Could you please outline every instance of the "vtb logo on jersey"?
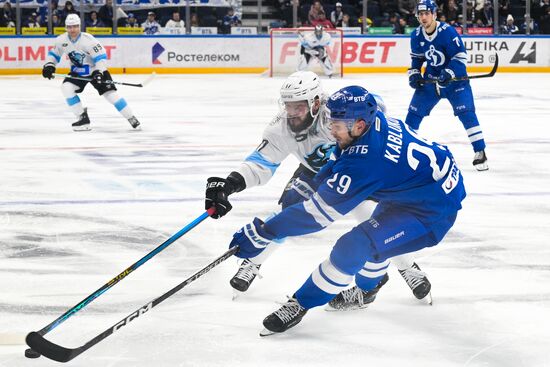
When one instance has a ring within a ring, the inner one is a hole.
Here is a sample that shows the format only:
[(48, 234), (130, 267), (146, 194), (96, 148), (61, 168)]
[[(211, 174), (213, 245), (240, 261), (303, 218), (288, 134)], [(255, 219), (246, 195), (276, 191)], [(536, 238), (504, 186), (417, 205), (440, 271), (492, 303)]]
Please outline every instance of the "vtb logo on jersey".
[(317, 172), (327, 163), (337, 143), (326, 143), (317, 145), (311, 153), (304, 157), (309, 166)]
[(436, 48), (432, 45), (431, 44), (429, 50), (425, 52), (425, 58), (431, 62), (431, 66), (436, 67), (444, 65), (445, 61), (445, 55), (441, 52), (435, 49)]
[(68, 55), (68, 56), (72, 63), (76, 66), (81, 67), (84, 65), (84, 61), (85, 55), (81, 53), (79, 53), (75, 51), (71, 51)]

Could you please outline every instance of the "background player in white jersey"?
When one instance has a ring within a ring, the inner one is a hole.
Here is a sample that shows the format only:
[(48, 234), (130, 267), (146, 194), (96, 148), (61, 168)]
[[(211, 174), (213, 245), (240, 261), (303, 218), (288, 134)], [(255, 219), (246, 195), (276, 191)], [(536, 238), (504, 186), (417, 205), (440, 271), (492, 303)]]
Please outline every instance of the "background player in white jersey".
[[(216, 206), (216, 213), (212, 216), (217, 219), (228, 213), (232, 208), (228, 198), (232, 194), (254, 186), (266, 184), (282, 161), (292, 154), (299, 160), (300, 165), (286, 186), (279, 201), (283, 209), (309, 198), (313, 192), (313, 177), (329, 160), (331, 154), (336, 145), (327, 121), (326, 98), (319, 78), (314, 72), (306, 71), (293, 73), (283, 84), (280, 93), (283, 109), (267, 127), (264, 132), (262, 141), (253, 153), (249, 155), (236, 171), (231, 172), (226, 179), (218, 177), (210, 177), (207, 182), (205, 209)], [(409, 256), (392, 259), (416, 297), (431, 302), (430, 290), (431, 286), (426, 276)], [(257, 275), (261, 265), (278, 246), (272, 245), (259, 256), (252, 259), (244, 259), (235, 275), (230, 282), (231, 286), (238, 291), (245, 292)], [(361, 307), (373, 302), (378, 291), (388, 280), (387, 274), (375, 289), (364, 293), (359, 292), (356, 296), (361, 298)], [(357, 213), (361, 222), (372, 214), (367, 205), (367, 209)], [(377, 96), (381, 108), (385, 110), (382, 100)], [(381, 269), (372, 269), (372, 274), (376, 275)]]
[(324, 31), (322, 25), (317, 25), (314, 31), (304, 35), (300, 33), (298, 34), (301, 42), (301, 54), (297, 68), (298, 71), (306, 70), (311, 62), (316, 58), (327, 76), (331, 77), (333, 73), (333, 65), (327, 52), (325, 47), (329, 45), (332, 42), (330, 34)]
[[(385, 276), (389, 258), (437, 245), (454, 224), (466, 194), (461, 174), (448, 148), (421, 138), (405, 124), (378, 111), (375, 98), (361, 86), (350, 86), (342, 89), (332, 95), (327, 102), (331, 132), (338, 144), (334, 153), (335, 159), (326, 164), (316, 176), (313, 184), (315, 192), (309, 200), (288, 207), (264, 222), (257, 217), (234, 234), (230, 247), (239, 246), (235, 256), (245, 258), (258, 256), (271, 242), (294, 236), (300, 236), (321, 231), (335, 221), (341, 218), (366, 200), (376, 200), (378, 204), (371, 217), (361, 222), (337, 240), (328, 258), (316, 267), (304, 283), (283, 306), (264, 319), (262, 336), (283, 332), (299, 323), (308, 310), (328, 303), (346, 309), (359, 305), (359, 298), (347, 296), (372, 291)], [(354, 279), (356, 285), (351, 292), (343, 291)]]
[[(133, 114), (125, 99), (120, 97), (114, 84), (108, 82), (113, 81), (106, 65), (107, 55), (102, 45), (91, 35), (80, 30), (81, 21), (77, 14), (68, 14), (65, 23), (67, 32), (60, 35), (56, 38), (54, 48), (48, 52), (47, 61), (43, 68), (42, 74), (45, 78), (52, 79), (56, 70), (56, 65), (64, 54), (68, 55), (71, 65), (70, 76), (81, 77), (92, 77), (92, 86), (126, 118), (134, 129), (139, 127), (140, 123)], [(71, 110), (79, 120), (71, 125), (75, 131), (90, 130), (90, 121), (87, 113), (87, 109), (83, 107), (78, 94), (83, 91), (89, 81), (69, 78), (64, 79), (61, 89)]]

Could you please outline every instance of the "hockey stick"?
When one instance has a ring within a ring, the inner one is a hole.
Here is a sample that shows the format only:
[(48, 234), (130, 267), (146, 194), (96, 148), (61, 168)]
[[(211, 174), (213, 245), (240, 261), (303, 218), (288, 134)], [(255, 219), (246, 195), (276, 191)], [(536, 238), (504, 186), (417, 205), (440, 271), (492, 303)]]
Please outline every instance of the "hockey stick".
[(105, 284), (62, 315), (52, 322), (37, 332), (31, 332), (41, 336), (45, 335), (51, 331), (104, 293), (116, 284), (149, 260), (181, 237), (195, 227), (209, 216), (215, 212), (215, 208), (213, 206), (194, 220), (146, 255), (123, 271)]
[[(116, 82), (118, 81), (106, 80), (102, 82), (106, 84), (111, 84), (127, 86), (138, 87), (143, 87), (151, 82), (152, 80), (156, 75), (157, 74), (153, 72), (148, 78), (141, 83), (135, 84), (137, 83)], [(62, 74), (54, 73), (53, 75), (56, 77), (68, 78), (70, 79), (86, 81), (90, 82), (94, 79), (87, 77), (74, 76), (67, 74)]]
[(68, 362), (120, 329), (150, 310), (186, 286), (211, 270), (233, 255), (238, 251), (238, 245), (227, 251), (208, 265), (195, 273), (190, 277), (167, 292), (145, 305), (135, 311), (81, 346), (76, 348), (67, 348), (51, 342), (47, 340), (38, 332), (32, 332), (27, 335), (26, 342), (33, 350), (50, 359), (60, 362)]
[[(499, 62), (498, 54), (495, 54), (495, 62), (490, 72), (486, 74), (475, 75), (471, 76), (465, 76), (457, 78), (453, 78), (450, 80), (451, 82), (460, 81), (464, 81), (473, 79), (484, 78), (493, 77), (495, 74), (498, 68)], [(434, 84), (438, 82), (438, 79), (427, 79), (422, 82), (422, 85), (429, 84)]]

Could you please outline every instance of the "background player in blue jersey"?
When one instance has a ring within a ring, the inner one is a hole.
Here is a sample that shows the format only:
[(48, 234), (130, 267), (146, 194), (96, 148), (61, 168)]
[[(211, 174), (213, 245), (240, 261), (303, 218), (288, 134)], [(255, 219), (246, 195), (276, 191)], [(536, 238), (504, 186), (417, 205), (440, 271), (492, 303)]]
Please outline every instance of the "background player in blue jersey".
[[(420, 0), (417, 5), (417, 17), (420, 25), (411, 35), (411, 50), (412, 64), (408, 73), (410, 86), (415, 89), (405, 123), (416, 130), (424, 117), (429, 115), (431, 111), (441, 98), (447, 98), (452, 105), (455, 115), (461, 120), (475, 152), (473, 164), (478, 171), (488, 170), (484, 138), (479, 122), (476, 115), (472, 92), (469, 81), (459, 81), (451, 82), (453, 78), (467, 76), (466, 65), (466, 51), (460, 36), (453, 27), (445, 23), (436, 21), (436, 15), (437, 5), (431, 0)], [(425, 84), (423, 79), (438, 79), (437, 84)], [(420, 70), (425, 61), (427, 63), (425, 72), (423, 77)]]
[[(374, 288), (385, 275), (388, 259), (394, 256), (415, 251), (438, 244), (453, 225), (465, 194), (462, 177), (449, 150), (444, 146), (426, 141), (400, 120), (387, 117), (377, 110), (376, 101), (368, 91), (358, 86), (351, 86), (342, 89), (332, 95), (327, 102), (332, 135), (337, 141), (336, 158), (325, 165), (315, 177), (318, 186), (311, 199), (288, 207), (264, 223), (258, 217), (235, 234), (229, 247), (240, 246), (236, 256), (246, 258), (258, 255), (272, 242), (290, 236), (299, 236), (319, 231), (348, 213), (364, 201), (370, 198), (378, 202), (372, 217), (339, 238), (330, 255), (282, 307), (265, 318), (262, 336), (285, 331), (299, 322), (309, 309), (328, 303), (335, 308), (345, 309), (358, 302), (358, 297), (348, 297), (353, 293), (366, 292)], [(379, 276), (374, 278), (362, 275), (375, 269), (379, 269)], [(354, 278), (356, 284), (355, 291), (344, 291)]]

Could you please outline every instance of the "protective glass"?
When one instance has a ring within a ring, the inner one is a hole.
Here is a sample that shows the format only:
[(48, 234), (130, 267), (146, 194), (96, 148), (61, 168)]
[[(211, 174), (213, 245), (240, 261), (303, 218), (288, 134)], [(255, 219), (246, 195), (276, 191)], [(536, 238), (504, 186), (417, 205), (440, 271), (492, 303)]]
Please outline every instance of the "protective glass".
[(284, 102), (283, 101), (282, 106), (286, 112), (288, 118), (299, 117), (303, 117), (309, 113), (309, 105), (307, 101), (298, 101), (296, 102)]
[(346, 131), (351, 130), (353, 126), (358, 120), (356, 119), (333, 119), (329, 117), (327, 121), (328, 121), (331, 132)]

